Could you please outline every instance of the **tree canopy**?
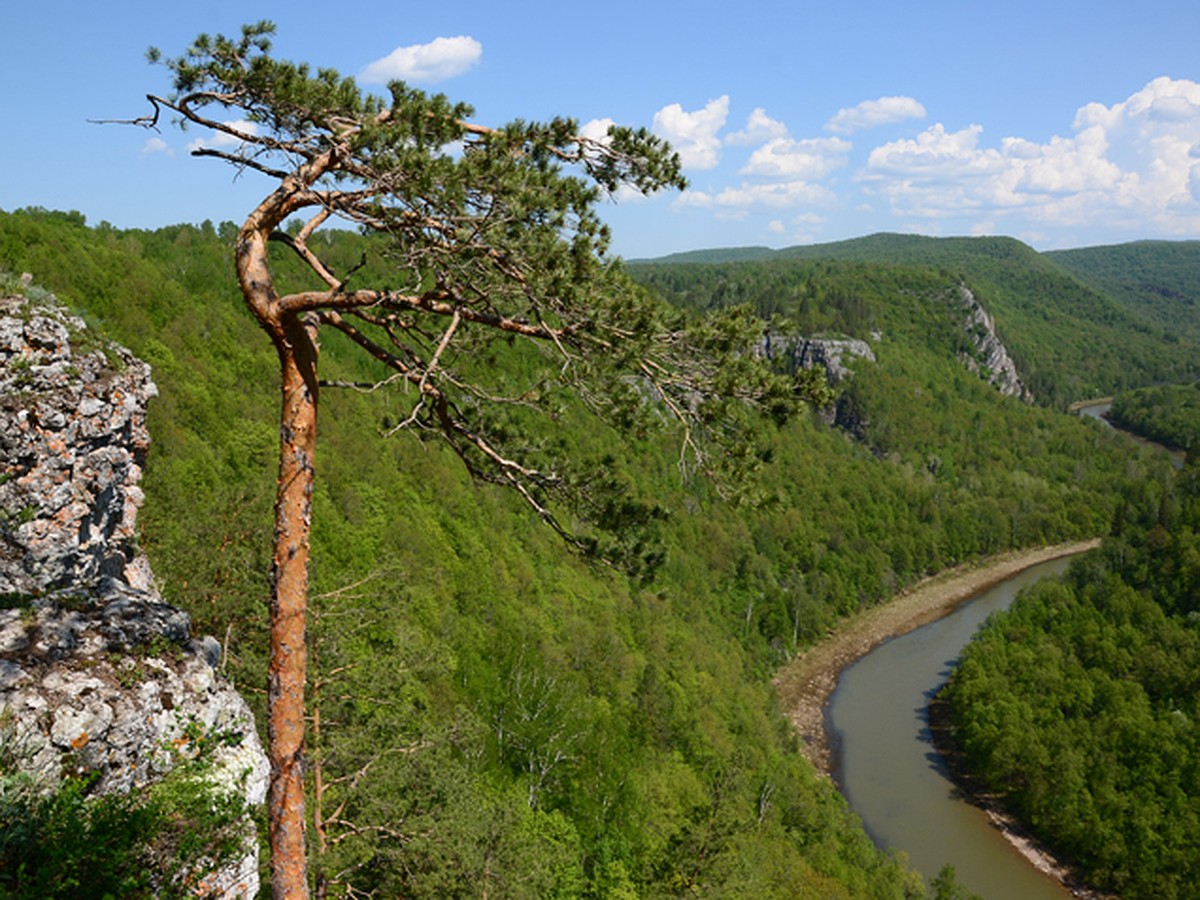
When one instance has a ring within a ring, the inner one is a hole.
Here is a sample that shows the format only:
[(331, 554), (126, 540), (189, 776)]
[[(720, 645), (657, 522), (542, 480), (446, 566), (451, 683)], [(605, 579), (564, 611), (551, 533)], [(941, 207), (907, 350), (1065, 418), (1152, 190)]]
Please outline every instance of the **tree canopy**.
[[(274, 551), (271, 569), (271, 661), (268, 672), (272, 881), (275, 896), (306, 896), (303, 751), (308, 575), (319, 388), (343, 382), (319, 378), (320, 334), (331, 331), (377, 362), (379, 377), (349, 384), (368, 391), (394, 384), (405, 389), (392, 431), (406, 428), (447, 442), (476, 477), (512, 486), (555, 528), (586, 550), (596, 545), (561, 524), (548, 499), (555, 495), (600, 521), (620, 525), (626, 516), (592, 490), (606, 483), (594, 475), (573, 486), (553, 463), (556, 449), (529, 442), (524, 422), (533, 409), (552, 415), (564, 392), (576, 393), (604, 416), (637, 430), (665, 417), (682, 425), (683, 466), (738, 469), (736, 421), (748, 402), (782, 415), (805, 393), (821, 393), (815, 376), (796, 382), (771, 374), (751, 350), (763, 327), (743, 310), (692, 327), (631, 282), (608, 253), (608, 233), (595, 211), (597, 201), (623, 187), (645, 192), (684, 185), (678, 157), (648, 131), (611, 127), (604, 138), (585, 137), (572, 119), (489, 127), (470, 122), (471, 108), (392, 82), (385, 99), (362, 91), (350, 77), (271, 57), (271, 23), (244, 26), (240, 38), (202, 35), (178, 58), (148, 52), (172, 74), (169, 96), (148, 95), (154, 113), (133, 121), (153, 128), (167, 109), (181, 126), (202, 126), (238, 141), (236, 150), (204, 145), (192, 152), (266, 176), (274, 185), (238, 229), (234, 258), (242, 295), (279, 355), (282, 399)], [(317, 230), (338, 222), (352, 224), (377, 238), (359, 263), (337, 271), (321, 254)], [(284, 246), (307, 266), (309, 285), (284, 294), (277, 285), (271, 243)], [(518, 357), (517, 380), (493, 363), (498, 355)]]

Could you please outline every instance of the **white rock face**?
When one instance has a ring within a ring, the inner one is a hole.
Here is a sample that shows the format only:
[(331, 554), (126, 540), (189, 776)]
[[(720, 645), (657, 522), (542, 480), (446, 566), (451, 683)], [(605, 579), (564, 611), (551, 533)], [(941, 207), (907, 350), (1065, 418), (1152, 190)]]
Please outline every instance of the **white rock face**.
[(960, 358), (969, 369), (983, 376), (1003, 395), (1031, 401), (1032, 395), (1022, 382), (1014, 362), (996, 333), (994, 321), (967, 287), (959, 286), (959, 297), (966, 314), (962, 326), (974, 345), (975, 355), (961, 354)]
[[(94, 773), (98, 793), (136, 790), (163, 776), (180, 758), (187, 758), (198, 735), (224, 735), (214, 752), (211, 780), (258, 806), (265, 797), (269, 769), (247, 703), (217, 672), (222, 650), (213, 638), (192, 640), (187, 614), (162, 602), (148, 564), (134, 544), (135, 518), (143, 496), (137, 485), (149, 443), (145, 425), (146, 402), (157, 393), (146, 365), (115, 344), (79, 354), (71, 345), (87, 335), (84, 324), (53, 306), (0, 296), (0, 720), (16, 742), (24, 769), (51, 783), (69, 769)], [(248, 839), (245, 856), (233, 866), (202, 876), (195, 896), (233, 898), (258, 894), (257, 840)]]
[(854, 359), (864, 359), (875, 363), (876, 358), (868, 343), (862, 340), (850, 338), (788, 338), (767, 334), (758, 348), (759, 355), (771, 360), (786, 360), (792, 370), (809, 369), (819, 366), (825, 370), (827, 383), (832, 387), (853, 375), (847, 365)]

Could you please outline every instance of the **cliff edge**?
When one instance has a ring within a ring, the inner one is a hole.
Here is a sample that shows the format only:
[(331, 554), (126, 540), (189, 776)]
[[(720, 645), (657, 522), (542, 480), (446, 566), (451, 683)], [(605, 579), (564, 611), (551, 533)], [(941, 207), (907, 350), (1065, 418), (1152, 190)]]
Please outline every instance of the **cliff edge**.
[[(85, 776), (91, 794), (141, 790), (204, 749), (211, 784), (258, 806), (265, 796), (268, 767), (247, 703), (218, 673), (222, 648), (212, 637), (193, 639), (187, 614), (162, 602), (148, 564), (135, 542), (136, 515), (143, 498), (138, 485), (149, 444), (145, 421), (147, 402), (157, 393), (148, 366), (121, 347), (101, 340), (23, 276), (17, 290), (0, 291), (0, 728), (16, 766), (49, 789), (65, 777)], [(254, 897), (258, 890), (257, 841), (247, 820), (241, 859), (219, 870), (167, 874), (171, 879), (185, 879), (192, 896)]]

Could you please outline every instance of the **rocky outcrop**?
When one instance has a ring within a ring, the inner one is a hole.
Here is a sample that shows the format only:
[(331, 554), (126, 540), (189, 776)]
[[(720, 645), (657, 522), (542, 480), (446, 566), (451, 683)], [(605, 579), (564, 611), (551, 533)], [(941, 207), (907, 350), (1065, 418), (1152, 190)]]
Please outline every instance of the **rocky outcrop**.
[[(804, 369), (820, 368), (824, 370), (827, 384), (831, 387), (836, 387), (854, 376), (850, 366), (856, 360), (865, 360), (874, 364), (876, 358), (869, 344), (861, 339), (788, 337), (767, 334), (759, 344), (757, 352), (792, 373)], [(868, 423), (851, 393), (844, 391), (836, 391), (832, 403), (817, 412), (826, 424), (845, 430), (858, 440), (864, 440)]]
[(850, 338), (838, 339), (794, 337), (790, 338), (767, 334), (759, 345), (759, 354), (768, 359), (782, 362), (788, 370), (794, 372), (803, 369), (811, 369), (819, 366), (825, 370), (828, 383), (832, 388), (852, 375), (848, 365), (853, 359), (865, 359), (871, 362), (876, 361), (873, 351), (865, 341)]
[[(214, 747), (209, 778), (222, 790), (235, 790), (253, 805), (263, 802), (268, 768), (248, 705), (218, 674), (222, 648), (213, 638), (192, 639), (187, 614), (162, 602), (148, 565), (135, 544), (136, 513), (143, 499), (138, 483), (148, 446), (145, 405), (156, 392), (147, 367), (122, 348), (100, 342), (77, 320), (46, 300), (0, 297), (0, 721), (23, 769), (49, 785), (66, 772), (88, 771), (96, 792), (129, 791), (155, 781), (204, 743)], [(200, 896), (253, 897), (258, 892), (257, 842), (251, 837), (238, 864), (193, 880)]]
[(1033, 397), (1021, 381), (1015, 364), (1005, 347), (996, 334), (994, 321), (970, 290), (964, 285), (959, 286), (959, 299), (965, 314), (962, 327), (973, 347), (972, 352), (959, 354), (960, 360), (972, 371), (979, 374), (1005, 396), (1012, 396), (1029, 402)]
[(36, 593), (111, 576), (145, 588), (145, 566), (134, 550), (134, 524), (143, 497), (138, 484), (149, 441), (145, 426), (145, 404), (156, 392), (148, 367), (117, 346), (85, 348), (89, 337), (83, 322), (49, 305), (32, 304), (19, 296), (0, 299), (0, 461), (0, 593)]

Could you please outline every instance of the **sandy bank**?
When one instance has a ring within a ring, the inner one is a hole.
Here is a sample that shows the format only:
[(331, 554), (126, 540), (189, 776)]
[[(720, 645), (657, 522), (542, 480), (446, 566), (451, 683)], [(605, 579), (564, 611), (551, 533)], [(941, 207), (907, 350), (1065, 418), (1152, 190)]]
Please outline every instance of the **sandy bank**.
[(801, 750), (818, 771), (828, 776), (833, 769), (824, 712), (842, 670), (887, 639), (904, 634), (943, 616), (977, 593), (1033, 565), (1093, 548), (1100, 544), (1095, 540), (1009, 553), (951, 569), (925, 579), (891, 600), (858, 614), (847, 621), (830, 637), (808, 650), (779, 672), (774, 680), (783, 711), (789, 716), (801, 739)]

